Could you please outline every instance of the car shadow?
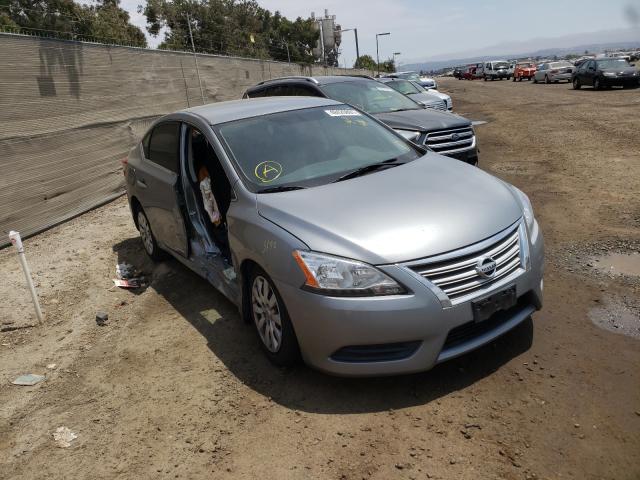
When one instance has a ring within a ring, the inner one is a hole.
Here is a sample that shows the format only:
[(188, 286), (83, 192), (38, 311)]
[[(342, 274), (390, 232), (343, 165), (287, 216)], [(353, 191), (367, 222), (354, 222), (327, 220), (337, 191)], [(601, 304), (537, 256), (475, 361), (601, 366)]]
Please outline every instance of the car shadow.
[[(286, 369), (273, 366), (262, 352), (257, 335), (252, 327), (241, 320), (237, 308), (207, 282), (175, 260), (171, 259), (152, 267), (152, 288), (169, 302), (175, 310), (206, 339), (209, 348), (241, 382), (273, 401), (288, 408), (313, 413), (356, 413), (377, 412), (427, 404), (441, 397), (469, 386), (498, 370), (509, 361), (525, 352), (531, 347), (533, 339), (533, 323), (530, 319), (497, 340), (467, 355), (437, 366), (430, 371), (418, 374), (372, 378), (338, 378), (316, 371), (302, 364)], [(140, 242), (126, 240), (113, 247), (116, 252), (124, 251), (123, 258), (133, 264), (141, 264), (147, 269), (147, 259)]]

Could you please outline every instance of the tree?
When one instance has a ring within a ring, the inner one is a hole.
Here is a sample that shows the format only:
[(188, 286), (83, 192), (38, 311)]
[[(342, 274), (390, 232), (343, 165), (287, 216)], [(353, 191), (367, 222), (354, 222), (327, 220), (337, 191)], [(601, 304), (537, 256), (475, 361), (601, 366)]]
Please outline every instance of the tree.
[(383, 72), (392, 73), (396, 71), (394, 59), (389, 59), (386, 61), (382, 62), (379, 66), (380, 71)]
[(146, 7), (142, 11), (147, 19), (147, 30), (153, 35), (157, 35), (166, 27), (164, 39), (159, 48), (182, 50), (190, 49), (189, 26), (190, 20), (195, 49), (201, 52), (248, 57), (265, 58), (304, 63), (310, 63), (315, 60), (311, 52), (319, 36), (319, 32), (315, 29), (313, 20), (298, 18), (293, 22), (277, 12), (273, 13), (260, 7), (255, 0), (148, 0)]
[(354, 68), (359, 68), (368, 70), (373, 71), (377, 70), (376, 61), (369, 55), (363, 55), (358, 58), (354, 64)]
[(71, 0), (0, 0), (0, 25), (35, 33), (39, 32), (65, 39), (90, 39), (104, 42), (123, 43), (146, 47), (146, 37), (140, 29), (129, 22), (129, 14), (119, 6), (119, 0), (98, 0), (92, 5), (82, 5)]

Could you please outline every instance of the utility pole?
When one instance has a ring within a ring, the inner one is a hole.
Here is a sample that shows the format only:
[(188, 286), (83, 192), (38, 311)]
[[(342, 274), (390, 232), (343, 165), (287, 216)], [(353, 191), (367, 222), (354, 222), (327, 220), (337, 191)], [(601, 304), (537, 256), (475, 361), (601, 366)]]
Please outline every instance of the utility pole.
[(360, 59), (359, 52), (358, 36), (358, 32), (357, 28), (352, 28), (354, 29), (342, 29), (341, 31), (342, 33), (350, 31), (354, 31), (355, 40), (356, 52), (356, 65), (359, 64), (359, 57)]
[(288, 45), (288, 42), (285, 41), (286, 51), (287, 51), (288, 63), (291, 63), (290, 53)]
[(354, 28), (355, 41), (356, 47), (356, 64), (359, 64), (359, 52), (358, 37), (358, 33), (357, 28)]
[(201, 93), (202, 100), (202, 104), (205, 105), (205, 98), (199, 71), (197, 56), (195, 49), (190, 18), (188, 11), (187, 13), (187, 18), (189, 30), (190, 39), (195, 62), (195, 66)]
[(376, 54), (377, 72), (378, 76), (380, 75), (380, 71), (379, 52), (379, 46), (378, 37), (381, 36), (386, 36), (390, 35), (390, 31), (385, 33), (380, 33), (376, 34)]

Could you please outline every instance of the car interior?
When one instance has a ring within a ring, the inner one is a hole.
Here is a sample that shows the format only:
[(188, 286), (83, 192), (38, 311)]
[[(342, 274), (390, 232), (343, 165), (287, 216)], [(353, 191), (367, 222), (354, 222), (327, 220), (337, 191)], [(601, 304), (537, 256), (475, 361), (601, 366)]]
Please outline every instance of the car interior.
[[(195, 206), (199, 214), (195, 218), (190, 215), (191, 227), (198, 231), (197, 225), (192, 225), (194, 221), (202, 223), (202, 226), (213, 240), (227, 262), (231, 264), (231, 259), (227, 231), (226, 215), (230, 205), (232, 193), (231, 186), (216, 154), (213, 148), (202, 133), (193, 127), (188, 127), (186, 138), (187, 142), (187, 160), (186, 165), (187, 171), (186, 175), (191, 192), (196, 198)], [(211, 188), (221, 216), (221, 221), (218, 225), (214, 225), (204, 210), (204, 200), (199, 184), (198, 174), (203, 166), (206, 170), (211, 180)]]

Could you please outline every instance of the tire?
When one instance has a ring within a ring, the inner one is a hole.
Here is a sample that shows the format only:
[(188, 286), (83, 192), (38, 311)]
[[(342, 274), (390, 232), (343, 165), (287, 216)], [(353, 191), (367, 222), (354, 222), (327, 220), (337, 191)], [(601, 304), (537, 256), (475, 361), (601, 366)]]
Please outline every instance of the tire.
[(593, 89), (596, 90), (600, 90), (602, 87), (600, 79), (596, 77), (594, 80), (593, 85)]
[(546, 74), (545, 76), (545, 84), (550, 84), (551, 82), (548, 76)]
[(153, 261), (160, 261), (165, 257), (164, 252), (161, 250), (151, 229), (149, 221), (143, 209), (139, 207), (136, 213), (136, 220), (142, 243), (146, 253)]
[(536, 77), (534, 75), (533, 79), (533, 83), (536, 84), (538, 83), (538, 81)]
[(581, 85), (579, 80), (576, 76), (573, 80), (572, 85), (573, 83), (573, 89), (575, 90), (579, 90), (581, 87)]
[(254, 267), (249, 277), (250, 306), (250, 314), (263, 351), (272, 363), (278, 366), (292, 366), (300, 361), (300, 352), (297, 338), (283, 301), (281, 297), (269, 276), (260, 267)]
[(531, 77), (527, 77), (527, 81), (531, 81), (532, 78)]

